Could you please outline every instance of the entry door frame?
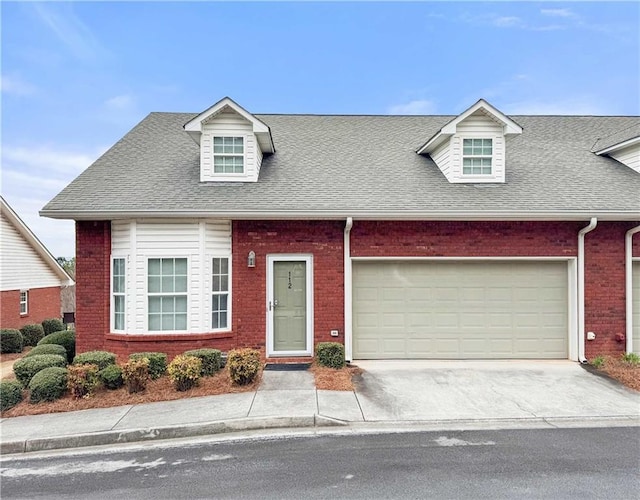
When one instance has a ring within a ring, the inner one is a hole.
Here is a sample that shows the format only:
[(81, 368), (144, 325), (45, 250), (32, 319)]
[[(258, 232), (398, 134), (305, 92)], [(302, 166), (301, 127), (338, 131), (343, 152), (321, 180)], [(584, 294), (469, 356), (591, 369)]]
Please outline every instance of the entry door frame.
[[(309, 254), (267, 254), (266, 309), (267, 340), (266, 344), (267, 350), (267, 357), (296, 357), (303, 356), (307, 357), (313, 355), (313, 306), (314, 302), (313, 291), (313, 256)], [(306, 262), (306, 349), (299, 351), (275, 351), (274, 346), (274, 336), (275, 332), (274, 319), (274, 264), (277, 262)]]

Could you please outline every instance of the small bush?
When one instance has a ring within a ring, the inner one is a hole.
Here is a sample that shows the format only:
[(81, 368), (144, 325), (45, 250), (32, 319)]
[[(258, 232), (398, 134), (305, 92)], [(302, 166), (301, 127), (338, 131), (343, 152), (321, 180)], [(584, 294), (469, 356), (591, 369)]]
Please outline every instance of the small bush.
[(212, 376), (221, 369), (222, 360), (220, 351), (216, 349), (203, 348), (201, 349), (187, 351), (183, 353), (186, 356), (193, 356), (199, 358), (201, 361), (202, 365), (201, 376)]
[(100, 383), (98, 376), (98, 366), (95, 364), (78, 364), (76, 365), (70, 365), (68, 368), (67, 386), (74, 398), (87, 398), (91, 396), (95, 390), (99, 387)]
[(36, 403), (46, 401), (52, 401), (63, 396), (67, 388), (67, 369), (60, 367), (50, 367), (44, 369), (37, 373), (29, 383), (30, 395), (30, 403)]
[(605, 358), (602, 356), (596, 356), (591, 362), (590, 364), (594, 367), (598, 369), (602, 368), (604, 366), (605, 362)]
[(60, 319), (56, 318), (46, 319), (42, 321), (42, 325), (44, 333), (44, 337), (52, 333), (62, 331), (66, 329), (64, 323)]
[(167, 367), (167, 354), (158, 352), (142, 352), (140, 353), (134, 353), (129, 356), (130, 360), (146, 358), (149, 362), (149, 375), (152, 380), (158, 379), (166, 373)]
[(105, 351), (91, 351), (76, 355), (73, 361), (73, 365), (92, 364), (97, 366), (99, 371), (107, 367), (107, 366), (116, 364), (116, 355), (113, 353)]
[(22, 352), (24, 345), (23, 335), (19, 330), (15, 329), (0, 329), (0, 349), (1, 353), (18, 353)]
[(149, 359), (145, 357), (143, 357), (136, 359), (131, 359), (123, 366), (122, 371), (123, 379), (127, 387), (129, 393), (141, 392), (145, 390), (149, 377)]
[(44, 337), (44, 330), (41, 324), (32, 324), (23, 326), (20, 330), (23, 336), (24, 342), (24, 346), (36, 346), (39, 341)]
[(113, 365), (109, 365), (98, 372), (98, 377), (103, 385), (109, 390), (113, 390), (118, 389), (124, 385), (123, 375), (123, 371), (121, 367), (115, 364)]
[(237, 385), (245, 385), (249, 384), (255, 380), (259, 372), (260, 366), (260, 353), (256, 350), (248, 348), (244, 349), (231, 350), (228, 355), (227, 365), (229, 370), (230, 377), (233, 383)]
[(321, 342), (316, 345), (316, 359), (319, 364), (323, 366), (337, 369), (345, 367), (345, 354), (344, 345), (336, 342)]
[(632, 365), (636, 365), (640, 364), (640, 355), (636, 353), (630, 352), (622, 355), (622, 360), (626, 363)]
[(50, 354), (46, 354), (42, 355), (36, 355), (22, 358), (16, 361), (12, 367), (17, 379), (22, 383), (23, 387), (27, 387), (34, 376), (40, 371), (46, 368), (53, 367), (58, 367), (65, 368), (67, 364), (66, 359), (62, 356)]
[(15, 406), (23, 400), (23, 388), (21, 383), (16, 380), (5, 380), (0, 382), (0, 410), (5, 411)]
[(47, 335), (38, 342), (38, 345), (49, 344), (58, 344), (66, 348), (68, 362), (71, 363), (75, 356), (75, 330), (64, 330), (62, 331), (58, 331)]
[(202, 369), (202, 362), (200, 358), (194, 356), (184, 355), (177, 355), (168, 366), (168, 374), (175, 388), (179, 391), (186, 391), (197, 385), (201, 375)]
[(30, 350), (24, 356), (24, 358), (37, 355), (49, 354), (53, 354), (61, 356), (66, 359), (67, 355), (67, 352), (63, 345), (56, 344), (41, 344), (43, 345), (38, 345)]

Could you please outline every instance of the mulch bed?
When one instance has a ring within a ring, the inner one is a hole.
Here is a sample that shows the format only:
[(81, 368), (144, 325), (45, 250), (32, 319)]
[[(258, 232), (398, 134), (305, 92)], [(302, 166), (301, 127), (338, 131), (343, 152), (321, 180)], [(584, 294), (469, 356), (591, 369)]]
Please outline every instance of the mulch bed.
[(616, 380), (626, 386), (637, 391), (640, 391), (640, 364), (633, 364), (626, 362), (620, 357), (606, 356), (604, 359), (604, 363), (599, 369), (591, 365), (590, 369), (606, 374), (607, 376)]
[(324, 367), (314, 363), (309, 370), (314, 374), (316, 388), (322, 390), (350, 391), (354, 390), (352, 379), (354, 375), (360, 374), (362, 370), (355, 366), (349, 366), (339, 369)]

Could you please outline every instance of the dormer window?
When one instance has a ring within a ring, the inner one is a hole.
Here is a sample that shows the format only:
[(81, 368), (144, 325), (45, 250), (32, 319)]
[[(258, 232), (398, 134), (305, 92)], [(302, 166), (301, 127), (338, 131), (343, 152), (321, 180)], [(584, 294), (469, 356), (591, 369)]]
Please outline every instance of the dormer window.
[(463, 175), (492, 175), (493, 139), (477, 139), (463, 139)]
[(238, 137), (216, 136), (213, 138), (214, 170), (214, 174), (244, 174), (244, 137)]

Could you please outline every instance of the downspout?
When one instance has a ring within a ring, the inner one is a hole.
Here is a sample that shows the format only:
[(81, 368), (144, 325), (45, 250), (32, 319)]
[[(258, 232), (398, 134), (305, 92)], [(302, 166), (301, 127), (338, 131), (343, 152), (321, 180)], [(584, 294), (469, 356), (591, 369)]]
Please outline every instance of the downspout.
[(626, 308), (626, 352), (630, 354), (633, 350), (633, 288), (632, 284), (633, 276), (633, 253), (632, 238), (634, 234), (640, 232), (640, 225), (639, 225), (627, 231), (625, 237), (625, 266)]
[(585, 288), (584, 239), (585, 235), (595, 229), (597, 225), (597, 217), (592, 217), (588, 225), (579, 231), (578, 236), (578, 359), (580, 363), (586, 363), (585, 350)]
[(353, 218), (347, 217), (344, 232), (344, 242), (343, 246), (344, 250), (344, 333), (345, 357), (347, 361), (352, 361), (352, 268), (350, 250), (350, 232), (353, 225)]

